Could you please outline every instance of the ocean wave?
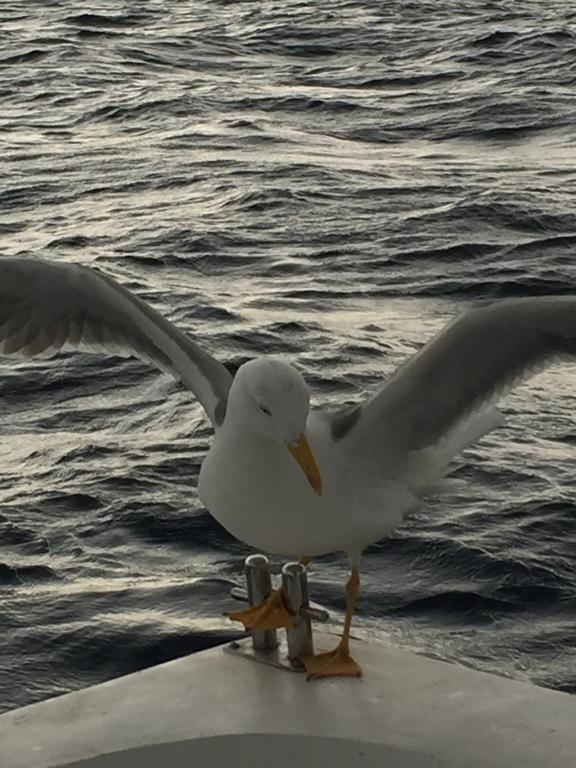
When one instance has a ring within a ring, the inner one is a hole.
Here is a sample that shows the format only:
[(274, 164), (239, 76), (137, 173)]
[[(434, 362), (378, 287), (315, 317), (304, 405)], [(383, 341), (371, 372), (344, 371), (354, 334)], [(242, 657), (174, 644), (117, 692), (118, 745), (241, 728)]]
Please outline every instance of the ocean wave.
[[(437, 320), (481, 298), (574, 293), (576, 226), (574, 211), (574, 12), (536, 4), (429, 2), (358, 3), (336, 0), (329, 6), (216, 2), (202, 16), (189, 4), (90, 9), (72, 1), (64, 3), (8, 3), (2, 14), (9, 27), (0, 58), (1, 131), (3, 143), (1, 256), (30, 255), (91, 263), (117, 278), (193, 334), (233, 370), (261, 353), (285, 354), (299, 364), (318, 399), (336, 407), (365, 398), (404, 357), (430, 336)], [(199, 468), (212, 434), (191, 394), (142, 363), (67, 353), (52, 360), (1, 365), (0, 571), (5, 625), (0, 637), (0, 706), (17, 706), (226, 640), (230, 574), (239, 575), (248, 548), (234, 540), (204, 511), (195, 491)], [(491, 670), (517, 674), (516, 658), (531, 679), (571, 691), (573, 686), (574, 515), (571, 459), (570, 396), (568, 384), (560, 395), (521, 389), (513, 401), (516, 433), (499, 432), (468, 454), (455, 488), (365, 555), (358, 622), (398, 631), (416, 647)], [(345, 561), (335, 554), (312, 565), (312, 595), (338, 612), (344, 609)], [(542, 461), (522, 461), (523, 435), (543, 400), (553, 433)]]
[(56, 572), (48, 566), (42, 564), (28, 565), (19, 565), (15, 566), (0, 562), (0, 586), (8, 586), (12, 587), (21, 586), (26, 586), (56, 580), (60, 578)]

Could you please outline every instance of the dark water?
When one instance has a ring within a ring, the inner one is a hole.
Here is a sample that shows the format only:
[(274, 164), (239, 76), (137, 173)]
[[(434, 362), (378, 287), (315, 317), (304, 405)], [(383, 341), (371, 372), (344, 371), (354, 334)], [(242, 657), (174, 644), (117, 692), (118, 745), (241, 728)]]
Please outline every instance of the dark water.
[[(573, 292), (576, 285), (576, 12), (568, 1), (297, 2), (4, 0), (0, 20), (0, 245), (2, 255), (30, 255), (96, 264), (152, 302), (222, 359), (234, 363), (264, 352), (281, 353), (300, 364), (319, 402), (359, 401), (451, 315), (479, 297)], [(231, 607), (228, 591), (248, 550), (225, 533), (202, 508), (196, 494), (197, 471), (211, 436), (197, 404), (171, 380), (137, 362), (68, 355), (52, 361), (0, 365), (0, 709), (9, 709), (169, 659), (237, 636), (222, 613)], [(450, 487), (366, 555), (357, 633), (567, 691), (576, 691), (576, 487), (575, 368), (553, 368), (505, 400), (506, 426), (468, 452)], [(341, 620), (346, 563), (335, 554), (312, 566), (312, 594)]]

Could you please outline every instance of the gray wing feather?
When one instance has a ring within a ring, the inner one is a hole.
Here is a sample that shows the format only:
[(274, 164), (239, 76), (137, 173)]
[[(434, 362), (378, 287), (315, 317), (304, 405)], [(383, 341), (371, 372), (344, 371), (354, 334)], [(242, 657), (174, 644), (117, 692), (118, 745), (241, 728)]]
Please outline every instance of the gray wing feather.
[(348, 449), (368, 455), (386, 450), (398, 457), (435, 445), (472, 414), (487, 407), (518, 383), (556, 359), (576, 355), (576, 297), (539, 297), (510, 300), (480, 305), (454, 320), (402, 367), (380, 391), (360, 408), (352, 427), (342, 439), (346, 441)]
[(226, 399), (232, 378), (226, 368), (149, 305), (110, 277), (96, 270), (76, 264), (55, 263), (33, 259), (1, 259), (0, 264), (0, 355), (27, 357), (49, 357), (61, 351), (73, 349), (90, 352), (104, 351), (124, 357), (135, 356), (171, 373), (193, 391), (214, 423), (216, 408), (219, 402)]

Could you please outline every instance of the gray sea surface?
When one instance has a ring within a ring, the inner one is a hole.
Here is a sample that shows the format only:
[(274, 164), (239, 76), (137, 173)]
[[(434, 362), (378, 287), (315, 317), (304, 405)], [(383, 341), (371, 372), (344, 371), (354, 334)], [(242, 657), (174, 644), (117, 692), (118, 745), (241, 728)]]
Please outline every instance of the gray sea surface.
[[(271, 352), (295, 362), (311, 386), (314, 403), (334, 407), (363, 400), (449, 318), (479, 299), (576, 292), (576, 10), (570, 1), (501, 0), (225, 1), (211, 0), (3, 0), (0, 18), (0, 256), (32, 256), (93, 265), (122, 281), (229, 365)], [(9, 709), (117, 676), (239, 636), (223, 613), (233, 607), (228, 592), (250, 550), (227, 534), (202, 507), (195, 487), (211, 433), (195, 399), (167, 376), (135, 361), (68, 353), (49, 361), (0, 362), (0, 710)], [(362, 588), (355, 626), (358, 635), (563, 690), (576, 692), (576, 367), (552, 367), (503, 401), (506, 424), (465, 454), (449, 486), (365, 555)], [(336, 553), (311, 565), (311, 595), (330, 610), (336, 627), (342, 619), (347, 561)]]

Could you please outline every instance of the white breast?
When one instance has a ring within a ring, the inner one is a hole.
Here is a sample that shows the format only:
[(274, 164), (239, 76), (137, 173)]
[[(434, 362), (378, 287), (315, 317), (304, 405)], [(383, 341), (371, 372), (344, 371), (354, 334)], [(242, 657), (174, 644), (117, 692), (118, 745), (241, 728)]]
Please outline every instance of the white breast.
[(225, 428), (216, 437), (213, 445), (202, 466), (199, 483), (200, 497), (212, 515), (235, 537), (260, 551), (292, 557), (313, 556), (335, 551), (359, 552), (394, 528), (401, 518), (396, 504), (387, 510), (375, 498), (369, 509), (353, 494), (353, 480), (347, 476), (346, 467), (339, 466), (339, 457), (332, 442), (328, 443), (321, 433), (310, 430), (308, 436), (322, 476), (323, 492), (319, 497), (312, 488), (304, 473), (284, 445), (273, 439), (244, 435), (240, 441), (237, 434), (228, 434)]

